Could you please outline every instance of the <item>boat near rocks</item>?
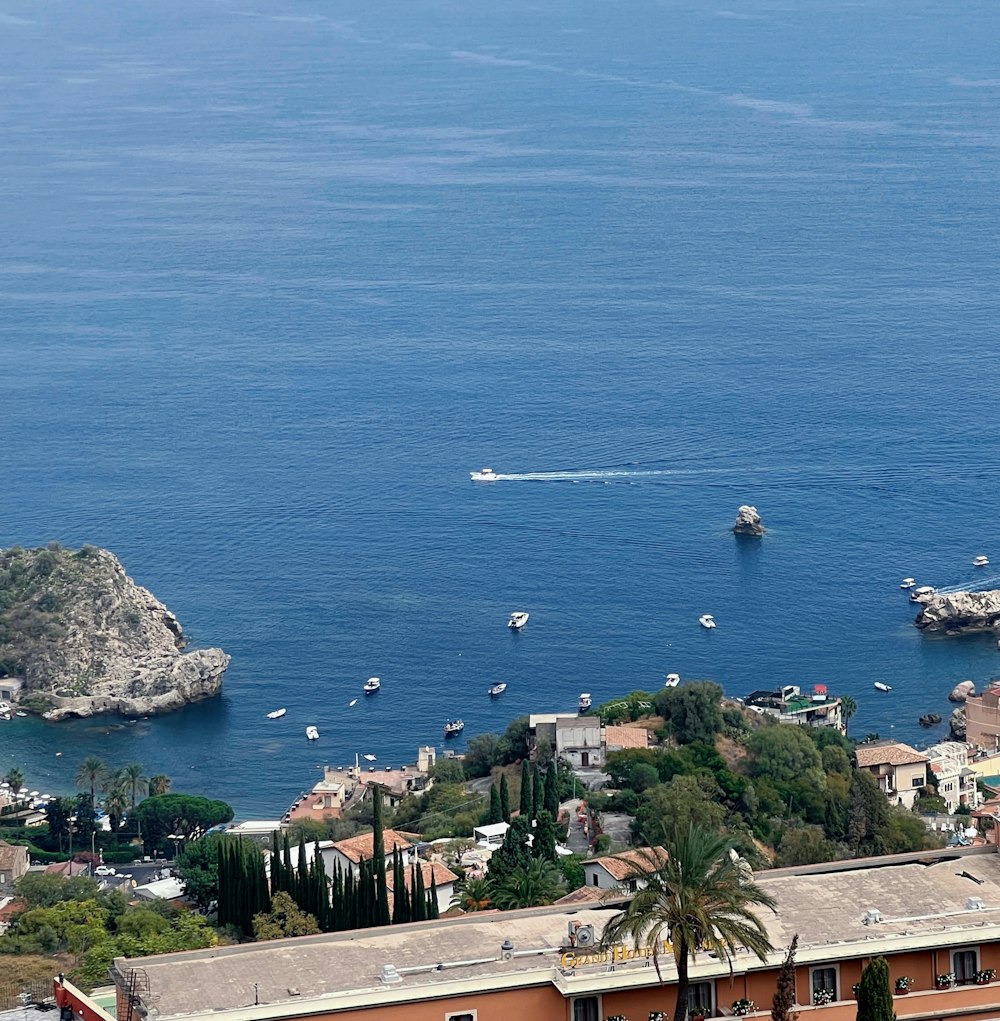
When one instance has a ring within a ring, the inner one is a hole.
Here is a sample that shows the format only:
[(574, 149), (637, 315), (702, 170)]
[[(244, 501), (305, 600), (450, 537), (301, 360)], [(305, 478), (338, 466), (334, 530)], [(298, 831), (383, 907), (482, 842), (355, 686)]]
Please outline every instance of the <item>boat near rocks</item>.
[(680, 675), (676, 673), (671, 673), (666, 675), (664, 687), (676, 687), (680, 682)]
[(923, 603), (930, 599), (935, 595), (936, 591), (933, 586), (921, 586), (912, 589), (909, 598), (911, 602)]
[(590, 709), (592, 705), (592, 697), (590, 693), (582, 693), (579, 697), (578, 707), (580, 712), (584, 712)]
[(898, 588), (905, 590), (913, 589), (916, 585), (916, 581), (913, 577), (909, 577), (902, 579)]

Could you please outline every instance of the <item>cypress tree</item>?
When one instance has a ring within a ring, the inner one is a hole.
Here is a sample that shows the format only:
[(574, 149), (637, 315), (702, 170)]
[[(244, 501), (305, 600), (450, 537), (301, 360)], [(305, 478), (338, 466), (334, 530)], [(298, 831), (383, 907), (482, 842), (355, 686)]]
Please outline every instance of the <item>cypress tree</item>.
[(272, 898), (281, 888), (281, 834), (277, 831), (273, 831), (271, 844), (270, 867), (270, 880), (271, 892)]
[(411, 863), (410, 870), (410, 876), (411, 880), (410, 887), (410, 897), (411, 901), (410, 914), (410, 921), (416, 921), (420, 920), (420, 910), (418, 900), (418, 885), (415, 866)]
[(491, 784), (490, 791), (490, 802), (489, 813), (487, 821), (487, 825), (493, 825), (503, 821), (501, 802), (499, 792), (495, 784)]
[(292, 896), (295, 901), (303, 911), (308, 911), (309, 889), (309, 883), (308, 866), (305, 843), (301, 839), (298, 848), (298, 862)]
[(509, 790), (506, 773), (501, 774), (499, 796), (500, 806), (502, 821), (510, 824), (511, 818)]
[(547, 810), (543, 810), (539, 815), (536, 826), (531, 851), (533, 857), (546, 860), (554, 863), (556, 859), (556, 853), (555, 849), (556, 839), (555, 826), (551, 815)]
[(279, 888), (293, 895), (294, 893), (294, 872), (292, 867), (291, 858), (290, 840), (287, 831), (284, 836), (283, 849), (283, 863), (281, 871), (282, 877), (282, 886)]
[(422, 863), (416, 863), (416, 895), (415, 899), (418, 909), (418, 914), (414, 921), (422, 921), (427, 919), (427, 901), (423, 875)]
[(544, 795), (543, 778), (536, 763), (532, 769), (532, 807), (530, 815), (531, 820), (537, 819), (538, 814), (544, 806)]
[(376, 786), (373, 790), (373, 859), (375, 866), (373, 874), (376, 896), (376, 916), (372, 924), (381, 925), (389, 925), (391, 920), (389, 911), (386, 875), (385, 848), (381, 789)]
[(431, 884), (428, 899), (428, 918), (433, 919), (439, 918), (438, 896), (435, 871), (433, 865), (431, 867)]
[(405, 908), (407, 900), (405, 885), (403, 878), (402, 859), (398, 848), (393, 849), (393, 895), (392, 924), (399, 924), (404, 922), (406, 912)]
[(530, 814), (533, 801), (531, 781), (531, 767), (528, 758), (521, 761), (520, 787), (519, 808), (520, 815), (528, 817)]
[(554, 760), (549, 766), (546, 774), (544, 796), (544, 809), (549, 812), (554, 823), (558, 818), (559, 812), (559, 803), (558, 770)]
[(893, 998), (890, 986), (889, 966), (885, 958), (880, 956), (874, 959), (863, 969), (857, 995), (857, 1021), (896, 1021), (896, 1016), (893, 1010)]

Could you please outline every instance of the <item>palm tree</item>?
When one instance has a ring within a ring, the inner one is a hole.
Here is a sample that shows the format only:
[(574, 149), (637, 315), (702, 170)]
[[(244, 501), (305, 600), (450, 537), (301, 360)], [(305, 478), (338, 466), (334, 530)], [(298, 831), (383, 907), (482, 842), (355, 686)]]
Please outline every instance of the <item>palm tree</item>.
[(110, 818), (111, 828), (116, 834), (120, 828), (122, 819), (128, 808), (127, 788), (120, 784), (113, 784), (107, 790), (104, 800), (104, 807)]
[(108, 773), (108, 769), (105, 763), (98, 756), (88, 756), (78, 767), (75, 778), (76, 785), (83, 790), (90, 789), (91, 803), (96, 805), (96, 788), (101, 785)]
[(139, 763), (130, 763), (119, 770), (118, 775), (125, 787), (129, 790), (130, 796), (129, 806), (134, 809), (139, 796), (147, 793), (150, 781), (143, 773), (144, 767)]
[(850, 696), (841, 696), (841, 706), (845, 727), (845, 734), (849, 721), (858, 713), (858, 705), (855, 699)]
[(625, 881), (635, 880), (641, 887), (626, 908), (610, 920), (604, 929), (603, 941), (610, 945), (630, 936), (636, 944), (651, 947), (653, 960), (661, 980), (659, 952), (667, 944), (672, 949), (677, 971), (677, 997), (673, 1021), (687, 1021), (690, 959), (698, 949), (706, 950), (731, 963), (738, 948), (745, 947), (763, 961), (774, 950), (761, 921), (751, 908), (766, 907), (775, 910), (775, 899), (754, 883), (748, 866), (730, 852), (732, 845), (721, 835), (691, 823), (687, 830), (677, 829), (664, 839), (665, 858), (646, 848), (637, 864), (625, 861), (631, 869)]
[(9, 785), (12, 793), (16, 794), (24, 785), (25, 778), (23, 772), (16, 767), (12, 767), (3, 778)]
[(492, 893), (488, 881), (484, 878), (472, 878), (466, 880), (461, 888), (453, 896), (450, 903), (450, 907), (458, 907), (467, 912), (473, 912), (485, 910), (492, 906)]
[(493, 890), (493, 905), (502, 910), (509, 910), (550, 904), (564, 892), (564, 886), (561, 874), (551, 862), (540, 859), (532, 859), (528, 867), (508, 874)]
[(149, 778), (148, 785), (148, 791), (150, 795), (157, 796), (165, 794), (169, 792), (171, 787), (171, 780), (169, 776), (162, 774), (157, 774)]

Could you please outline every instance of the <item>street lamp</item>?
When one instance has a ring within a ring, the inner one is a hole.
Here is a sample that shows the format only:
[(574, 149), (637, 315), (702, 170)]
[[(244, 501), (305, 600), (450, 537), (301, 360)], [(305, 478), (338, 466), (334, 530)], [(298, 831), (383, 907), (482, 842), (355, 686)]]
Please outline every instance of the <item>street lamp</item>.
[(173, 833), (167, 835), (167, 839), (172, 841), (174, 844), (174, 860), (178, 857), (179, 852), (178, 848), (180, 843), (184, 840), (184, 835)]

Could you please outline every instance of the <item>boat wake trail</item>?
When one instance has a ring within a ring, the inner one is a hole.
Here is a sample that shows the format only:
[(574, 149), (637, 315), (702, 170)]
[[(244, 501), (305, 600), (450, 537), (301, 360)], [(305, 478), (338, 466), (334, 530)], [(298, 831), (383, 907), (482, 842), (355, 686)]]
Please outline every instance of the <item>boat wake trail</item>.
[(969, 582), (945, 585), (936, 587), (937, 594), (945, 595), (960, 592), (975, 592), (988, 590), (1000, 587), (1000, 575), (996, 575), (988, 578), (977, 578)]
[(572, 471), (509, 473), (496, 473), (494, 481), (604, 481), (620, 479), (625, 480), (641, 478), (651, 478), (671, 476), (677, 473), (669, 470), (580, 470)]

